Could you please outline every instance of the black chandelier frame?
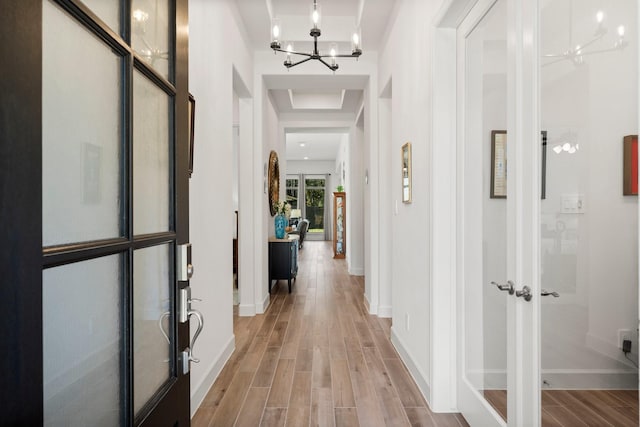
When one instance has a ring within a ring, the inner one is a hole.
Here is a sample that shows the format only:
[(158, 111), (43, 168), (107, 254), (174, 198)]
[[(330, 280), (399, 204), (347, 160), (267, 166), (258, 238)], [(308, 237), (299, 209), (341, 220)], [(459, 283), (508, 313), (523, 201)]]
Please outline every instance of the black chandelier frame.
[[(318, 47), (318, 39), (321, 35), (321, 29), (315, 27), (310, 30), (310, 36), (313, 37), (313, 51), (310, 53), (283, 49), (279, 41), (273, 41), (270, 46), (274, 53), (279, 52), (287, 53), (287, 57), (283, 64), (288, 69), (312, 60), (317, 60), (334, 72), (339, 68), (338, 64), (334, 62), (330, 64), (323, 58), (330, 58), (333, 60), (336, 58), (356, 58), (356, 60), (362, 55), (362, 51), (360, 47), (354, 48), (351, 54), (320, 54)], [(307, 57), (297, 62), (292, 62), (290, 56), (293, 55), (297, 55)], [(314, 9), (317, 4), (317, 0), (314, 0)]]

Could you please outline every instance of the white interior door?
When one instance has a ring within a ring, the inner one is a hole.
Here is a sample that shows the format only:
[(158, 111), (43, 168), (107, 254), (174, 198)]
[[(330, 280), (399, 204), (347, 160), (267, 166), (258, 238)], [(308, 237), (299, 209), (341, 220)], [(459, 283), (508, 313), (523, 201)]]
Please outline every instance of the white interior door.
[(537, 3), (520, 0), (478, 0), (458, 28), (458, 266), (459, 312), (461, 316), (460, 343), (459, 408), (471, 425), (492, 426), (520, 426), (539, 425), (539, 332), (539, 319), (537, 235), (537, 225), (540, 189), (537, 166), (540, 155), (540, 139), (537, 108), (537, 55), (535, 39)]

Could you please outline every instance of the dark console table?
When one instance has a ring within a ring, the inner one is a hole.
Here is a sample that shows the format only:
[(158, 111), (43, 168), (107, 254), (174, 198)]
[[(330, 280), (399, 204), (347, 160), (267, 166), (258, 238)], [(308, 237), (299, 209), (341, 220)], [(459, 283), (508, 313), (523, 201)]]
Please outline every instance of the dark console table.
[(291, 293), (292, 286), (292, 282), (296, 277), (298, 269), (298, 245), (299, 237), (295, 235), (290, 235), (284, 239), (277, 239), (274, 237), (269, 238), (269, 292), (270, 294), (273, 280), (288, 280), (289, 293)]

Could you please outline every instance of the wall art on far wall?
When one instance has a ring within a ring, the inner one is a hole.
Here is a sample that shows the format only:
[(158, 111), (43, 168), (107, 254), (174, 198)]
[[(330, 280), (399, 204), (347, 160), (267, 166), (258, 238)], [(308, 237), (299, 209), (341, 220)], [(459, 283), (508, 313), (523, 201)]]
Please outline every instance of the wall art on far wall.
[[(504, 130), (495, 130), (491, 132), (491, 169), (490, 192), (490, 198), (507, 198), (507, 132)], [(541, 156), (540, 160), (541, 164), (541, 199), (546, 199), (546, 171), (547, 131), (543, 130), (541, 133)]]
[(623, 195), (638, 195), (638, 135), (628, 135), (623, 138)]

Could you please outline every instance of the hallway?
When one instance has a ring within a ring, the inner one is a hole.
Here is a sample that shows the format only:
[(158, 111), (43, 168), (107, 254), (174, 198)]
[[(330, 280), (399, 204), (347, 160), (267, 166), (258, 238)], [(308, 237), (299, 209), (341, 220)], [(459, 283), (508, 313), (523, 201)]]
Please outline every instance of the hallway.
[(216, 426), (359, 426), (433, 426), (459, 427), (468, 425), (460, 414), (435, 414), (430, 411), (389, 340), (390, 320), (368, 315), (363, 304), (363, 278), (348, 275), (345, 260), (333, 260), (330, 242), (309, 242), (299, 254), (299, 274), (291, 294), (287, 293), (286, 282), (280, 281), (273, 292), (271, 304), (265, 314), (252, 317), (238, 317), (234, 311), (235, 351), (206, 397), (193, 419), (193, 427)]

